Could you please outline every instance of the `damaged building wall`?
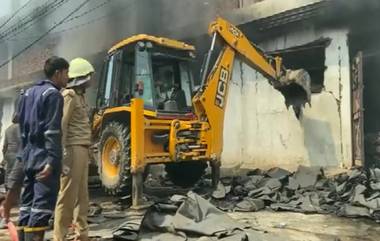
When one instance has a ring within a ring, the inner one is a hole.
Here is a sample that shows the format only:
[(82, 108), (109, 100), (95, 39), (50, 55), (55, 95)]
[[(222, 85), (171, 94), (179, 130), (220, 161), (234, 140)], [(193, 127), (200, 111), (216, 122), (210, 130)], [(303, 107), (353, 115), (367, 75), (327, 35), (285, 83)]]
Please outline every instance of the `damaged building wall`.
[(304, 29), (299, 29), (278, 37), (274, 38), (261, 44), (263, 48), (270, 51), (279, 50), (312, 42), (320, 38), (331, 38), (331, 42), (325, 51), (325, 64), (327, 68), (324, 73), (324, 88), (321, 93), (312, 94), (311, 109), (307, 105), (302, 116), (298, 121), (292, 108), (287, 109), (284, 103), (284, 97), (270, 85), (264, 77), (239, 60), (235, 62), (232, 84), (230, 89), (225, 122), (224, 137), (223, 166), (228, 167), (253, 167), (266, 168), (274, 166), (279, 166), (293, 169), (299, 165), (322, 166), (350, 166), (352, 158), (351, 149), (350, 84), (349, 55), (347, 43), (347, 29), (318, 30), (309, 27)]
[[(252, 166), (259, 167), (274, 166), (293, 167), (299, 164), (314, 165), (349, 165), (351, 161), (351, 141), (348, 55), (345, 30), (317, 31), (310, 29), (300, 29), (263, 43), (262, 47), (267, 50), (282, 49), (310, 42), (321, 37), (329, 37), (333, 40), (326, 51), (325, 89), (322, 93), (313, 95), (311, 108), (306, 108), (304, 117), (297, 121), (292, 111), (285, 108), (283, 97), (269, 85), (267, 81), (247, 66), (236, 61), (233, 82), (230, 88), (230, 96), (226, 114), (225, 143), (223, 158), (224, 166)], [(219, 14), (226, 0), (210, 1), (193, 1), (146, 0), (133, 3), (107, 4), (93, 11), (98, 3), (84, 7), (79, 15), (88, 11), (90, 13), (61, 26), (45, 40), (37, 50), (52, 49), (54, 53), (70, 59), (79, 55), (95, 61), (97, 73), (101, 73), (101, 64), (106, 50), (115, 42), (125, 37), (142, 32), (181, 39), (189, 37), (195, 37), (205, 33), (208, 23)], [(321, 1), (315, 0), (292, 0), (286, 1), (264, 0), (242, 9), (228, 10), (222, 15), (236, 24), (242, 24), (258, 18), (264, 18), (294, 8)], [(75, 6), (65, 6), (57, 13), (46, 19), (60, 18)], [(96, 85), (88, 92), (93, 104), (96, 93)], [(186, 9), (186, 14), (182, 11), (173, 11), (173, 9), (181, 10)], [(256, 2), (253, 0), (242, 3)], [(1, 76), (6, 76), (5, 70)], [(240, 1), (233, 1), (233, 5)], [(46, 30), (46, 26), (40, 27)]]

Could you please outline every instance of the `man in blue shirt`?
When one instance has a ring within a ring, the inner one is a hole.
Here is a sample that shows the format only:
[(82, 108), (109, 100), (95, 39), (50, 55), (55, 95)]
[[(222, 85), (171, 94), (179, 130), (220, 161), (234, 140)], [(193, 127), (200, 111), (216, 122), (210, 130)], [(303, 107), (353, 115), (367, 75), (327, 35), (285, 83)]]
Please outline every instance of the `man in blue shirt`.
[(24, 171), (25, 175), (24, 186), (24, 191), (21, 198), (19, 228), (24, 229), (19, 232), (19, 239), (27, 241), (42, 241), (44, 236), (45, 231), (48, 227), (48, 222), (53, 213), (59, 188), (59, 179), (61, 171), (62, 148), (61, 137), (61, 123), (63, 112), (63, 98), (59, 90), (65, 87), (68, 81), (68, 72), (69, 64), (65, 59), (57, 57), (51, 57), (45, 62), (44, 71), (47, 79), (39, 82), (25, 92), (19, 104), (18, 113), (22, 143), (22, 150), (18, 157), (24, 162)]

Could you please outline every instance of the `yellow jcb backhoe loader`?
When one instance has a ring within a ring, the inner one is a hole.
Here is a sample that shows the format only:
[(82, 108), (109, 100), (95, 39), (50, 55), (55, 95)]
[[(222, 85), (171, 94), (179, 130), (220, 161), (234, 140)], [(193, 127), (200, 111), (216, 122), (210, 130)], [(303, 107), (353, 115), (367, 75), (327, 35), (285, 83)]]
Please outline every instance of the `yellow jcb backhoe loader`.
[[(201, 84), (196, 93), (192, 93), (194, 83), (189, 64), (194, 61), (194, 47), (185, 43), (174, 40), (146, 35), (137, 35), (123, 40), (110, 49), (107, 56), (98, 93), (97, 106), (93, 119), (93, 131), (98, 151), (98, 167), (102, 183), (110, 193), (132, 192), (133, 205), (138, 206), (141, 202), (144, 169), (148, 164), (165, 164), (168, 176), (176, 185), (187, 186), (194, 184), (202, 175), (210, 162), (214, 184), (218, 183), (223, 140), (223, 127), (229, 84), (232, 74), (235, 57), (238, 56), (246, 63), (268, 78), (270, 84), (284, 95), (287, 106), (292, 105), (298, 115), (305, 103), (310, 103), (310, 77), (305, 70), (287, 70), (282, 64), (282, 58), (267, 56), (248, 40), (240, 30), (221, 17), (209, 25), (209, 33), (212, 37), (212, 43), (203, 67)], [(222, 48), (213, 68), (208, 70), (217, 41), (221, 43)]]

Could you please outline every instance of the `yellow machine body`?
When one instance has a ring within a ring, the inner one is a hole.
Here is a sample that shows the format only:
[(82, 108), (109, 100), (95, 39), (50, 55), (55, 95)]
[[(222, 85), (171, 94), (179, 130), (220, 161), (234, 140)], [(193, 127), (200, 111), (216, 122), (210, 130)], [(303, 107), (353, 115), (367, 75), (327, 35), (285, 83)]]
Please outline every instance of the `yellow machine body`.
[[(215, 166), (219, 166), (223, 145), (223, 133), (225, 110), (227, 102), (229, 83), (231, 79), (235, 57), (239, 56), (246, 63), (264, 75), (275, 88), (281, 91), (281, 88), (288, 86), (292, 83), (298, 83), (305, 91), (305, 101), (310, 102), (310, 80), (304, 71), (297, 75), (297, 79), (289, 80), (289, 71), (284, 68), (280, 57), (268, 57), (249, 41), (240, 30), (224, 19), (219, 18), (209, 26), (209, 34), (213, 37), (213, 46), (217, 38), (221, 39), (222, 49), (214, 65), (208, 72), (208, 62), (204, 70), (204, 77), (201, 81), (202, 85), (192, 98), (191, 110), (185, 113), (162, 113), (157, 110), (145, 108), (143, 99), (138, 94), (131, 99), (131, 103), (125, 106), (111, 106), (99, 109), (93, 117), (93, 131), (95, 136), (100, 136), (105, 126), (113, 116), (118, 115), (118, 122), (121, 117), (130, 128), (130, 170), (131, 174), (143, 172), (144, 168), (150, 164), (195, 161), (204, 162), (208, 161)], [(114, 46), (109, 51), (109, 56), (127, 46), (141, 41), (148, 42), (165, 47), (187, 52), (192, 55), (195, 50), (193, 46), (179, 41), (146, 35), (137, 35), (122, 41)], [(118, 173), (115, 163), (105, 163), (108, 159), (101, 155), (104, 171), (110, 175)], [(110, 146), (103, 145), (98, 152), (116, 152), (121, 148), (110, 140)], [(163, 134), (168, 134), (167, 140), (164, 145), (155, 142), (153, 136)]]

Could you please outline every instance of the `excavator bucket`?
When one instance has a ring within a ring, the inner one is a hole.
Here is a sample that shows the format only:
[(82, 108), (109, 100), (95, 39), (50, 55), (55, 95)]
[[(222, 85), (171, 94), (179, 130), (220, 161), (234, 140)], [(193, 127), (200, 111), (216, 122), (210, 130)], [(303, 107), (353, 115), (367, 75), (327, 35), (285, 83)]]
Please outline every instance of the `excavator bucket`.
[(287, 107), (292, 106), (298, 119), (302, 109), (306, 103), (311, 104), (311, 80), (310, 76), (306, 70), (302, 69), (297, 70), (286, 70), (285, 75), (279, 78), (279, 83), (276, 84), (275, 88), (280, 91), (285, 98), (285, 103)]

